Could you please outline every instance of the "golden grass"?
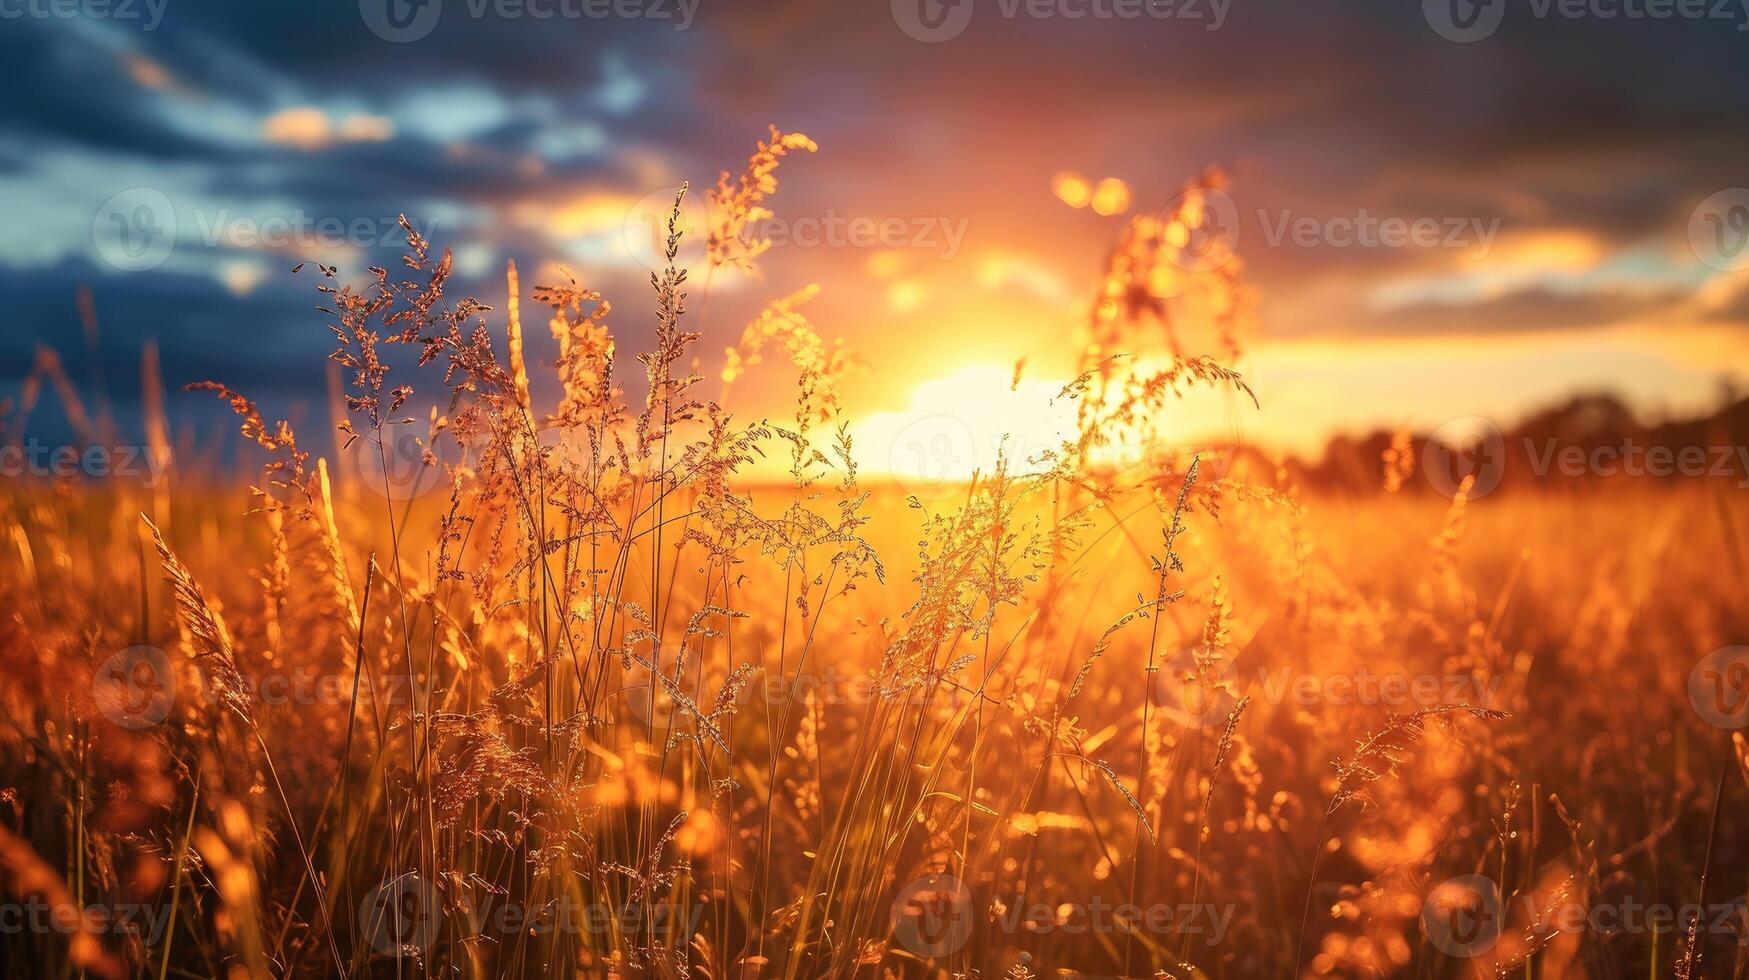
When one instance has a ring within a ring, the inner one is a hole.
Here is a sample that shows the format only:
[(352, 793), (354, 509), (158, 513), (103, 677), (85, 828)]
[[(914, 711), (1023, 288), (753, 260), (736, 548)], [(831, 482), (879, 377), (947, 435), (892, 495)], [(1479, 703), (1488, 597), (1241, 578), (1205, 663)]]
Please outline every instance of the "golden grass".
[[(678, 230), (671, 222), (639, 400), (627, 401), (615, 374), (619, 346), (602, 296), (574, 283), (532, 289), (558, 342), (559, 404), (533, 404), (514, 267), (505, 337), (479, 302), (446, 298), (450, 260), (409, 229), (406, 280), (379, 269), (362, 290), (320, 270), (348, 395), (344, 452), (426, 474), (439, 490), (407, 501), (343, 480), (243, 396), (214, 384), (271, 462), (250, 491), (180, 473), (167, 488), (24, 487), (0, 499), (11, 531), (0, 565), (6, 725), (0, 728), (0, 882), (19, 903), (161, 911), (156, 929), (109, 928), (78, 911), (76, 928), (9, 934), (5, 962), (18, 976), (944, 976), (1621, 975), (1732, 968), (1721, 936), (1550, 931), (1522, 911), (1629, 891), (1694, 902), (1707, 866), (1741, 874), (1740, 821), (1710, 794), (1715, 774), (1741, 772), (1739, 748), (1688, 709), (1688, 667), (1744, 632), (1740, 576), (1722, 575), (1712, 542), (1739, 541), (1703, 492), (1447, 501), (1404, 491), (1413, 467), (1404, 443), (1381, 466), (1392, 494), (1361, 502), (1303, 496), (1277, 474), (1193, 460), (1114, 472), (1101, 450), (1150, 435), (1188, 385), (1251, 391), (1234, 369), (1252, 302), (1237, 262), (1198, 271), (1174, 260), (1188, 210), (1137, 219), (1114, 251), (1088, 325), (1078, 436), (1022, 469), (1005, 461), (939, 505), (861, 480), (834, 390), (846, 356), (799, 312), (812, 289), (780, 299), (742, 334), (731, 368), (781, 350), (799, 374), (794, 418), (747, 424), (697, 393)], [(711, 261), (750, 266), (779, 158), (812, 142), (774, 129), (739, 180), (720, 181)], [(1423, 902), (1443, 880), (1479, 872), (1499, 884), (1511, 910), (1495, 943), (1458, 957), (1424, 930)], [(737, 475), (767, 452), (788, 457), (789, 482), (755, 487)], [(1377, 678), (1434, 678), (1437, 690), (1407, 700), (1363, 692)], [(416, 345), (426, 379), (391, 378), (384, 343)], [(415, 422), (412, 385), (434, 380), (444, 410)], [(1144, 375), (1127, 354), (1146, 347), (1173, 355)], [(1189, 353), (1195, 328), (1216, 338), (1221, 357)]]

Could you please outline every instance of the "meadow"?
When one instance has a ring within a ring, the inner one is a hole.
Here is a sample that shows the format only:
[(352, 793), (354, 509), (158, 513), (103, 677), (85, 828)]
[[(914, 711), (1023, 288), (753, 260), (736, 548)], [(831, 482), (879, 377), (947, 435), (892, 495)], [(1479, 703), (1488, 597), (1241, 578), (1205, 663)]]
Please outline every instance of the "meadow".
[[(1475, 977), (1742, 976), (1748, 770), (1740, 737), (1749, 660), (1708, 657), (1749, 637), (1742, 492), (1713, 480), (1568, 493), (1439, 494), (1419, 477), (1409, 434), (1378, 460), (1377, 491), (1355, 497), (1301, 486), (1255, 454), (1173, 448), (1154, 431), (1190, 390), (1268, 402), (1238, 371), (1254, 304), (1239, 261), (1185, 261), (1208, 173), (1170, 210), (1136, 216), (1111, 252), (1083, 329), (1083, 372), (1060, 392), (1078, 417), (1076, 435), (961, 481), (905, 482), (862, 473), (835, 385), (850, 362), (790, 295), (747, 326), (729, 361), (786, 363), (796, 385), (792, 417), (751, 421), (703, 395), (677, 223), (652, 278), (655, 324), (625, 323), (583, 283), (522, 283), (511, 266), (501, 309), (446, 294), (450, 256), (409, 228), (406, 268), (355, 275), (314, 267), (346, 392), (340, 433), (294, 431), (215, 379), (263, 469), (248, 476), (172, 469), (159, 481), (14, 480), (0, 497), (4, 725), (0, 725), (0, 963), (14, 977)], [(773, 129), (742, 172), (717, 183), (704, 263), (754, 267), (779, 169), (813, 143)], [(541, 328), (557, 341), (556, 364), (529, 363), (522, 337)], [(147, 445), (169, 454), (162, 406), (147, 406)], [(551, 371), (564, 396), (539, 404), (529, 379)], [(418, 351), (416, 372), (389, 367), (389, 344)], [(748, 475), (773, 460), (788, 478)]]

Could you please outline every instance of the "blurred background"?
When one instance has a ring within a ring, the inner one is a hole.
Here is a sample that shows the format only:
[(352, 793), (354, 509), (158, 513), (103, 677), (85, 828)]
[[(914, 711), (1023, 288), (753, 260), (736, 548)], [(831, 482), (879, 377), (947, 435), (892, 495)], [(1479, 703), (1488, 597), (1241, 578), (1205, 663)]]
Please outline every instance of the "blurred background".
[[(1732, 402), (1749, 319), (1748, 4), (1675, 5), (1656, 17), (1601, 0), (1579, 8), (1462, 0), (1394, 4), (1268, 0), (912, 0), (851, 4), (701, 0), (366, 0), (263, 5), (213, 0), (0, 0), (0, 76), (13, 94), (0, 121), (0, 286), (13, 327), (0, 336), (0, 396), (45, 441), (71, 438), (65, 407), (25, 382), (56, 351), (71, 382), (124, 433), (139, 425), (142, 354), (155, 343), (178, 447), (233, 445), (225, 406), (181, 385), (218, 378), (313, 433), (326, 424), (328, 334), (314, 288), (318, 261), (361, 283), (368, 265), (396, 266), (404, 241), (397, 215), (456, 256), (456, 287), (502, 310), (505, 260), (517, 261), (525, 289), (572, 274), (612, 299), (622, 348), (641, 349), (650, 332), (651, 225), (682, 180), (692, 181), (691, 222), (721, 169), (737, 173), (770, 124), (811, 135), (821, 148), (783, 162), (761, 279), (723, 272), (693, 284), (692, 317), (713, 395), (722, 353), (767, 298), (820, 282), (808, 315), (861, 361), (844, 383), (844, 408), (875, 444), (864, 451), (877, 472), (894, 432), (935, 413), (1041, 432), (1061, 419), (1049, 400), (1079, 363), (1075, 327), (1086, 319), (1106, 256), (1130, 216), (1167, 206), (1184, 183), (1214, 164), (1230, 178), (1219, 229), (1258, 290), (1257, 328), (1239, 364), (1262, 404), (1189, 406), (1182, 427), (1315, 458), (1330, 439), (1480, 415), (1505, 428), (1581, 394), (1638, 424), (1703, 417)], [(735, 387), (741, 416), (784, 415), (793, 391), (756, 373)]]

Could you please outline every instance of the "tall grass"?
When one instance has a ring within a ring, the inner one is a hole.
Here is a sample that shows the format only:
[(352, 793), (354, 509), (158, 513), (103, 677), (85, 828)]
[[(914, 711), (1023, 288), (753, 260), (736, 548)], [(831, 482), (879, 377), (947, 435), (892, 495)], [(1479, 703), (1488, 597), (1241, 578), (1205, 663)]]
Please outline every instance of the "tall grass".
[[(1236, 260), (1202, 271), (1178, 255), (1209, 172), (1169, 211), (1134, 218), (1110, 255), (1084, 331), (1076, 436), (1032, 458), (1003, 458), (937, 503), (864, 479), (836, 390), (850, 360), (802, 312), (814, 288), (774, 300), (729, 353), (726, 378), (771, 353), (795, 368), (794, 415), (750, 422), (701, 394), (677, 197), (652, 285), (654, 328), (626, 329), (599, 293), (573, 281), (523, 290), (512, 265), (504, 321), (479, 301), (447, 295), (452, 260), (408, 227), (405, 269), (350, 286), (335, 268), (316, 269), (346, 388), (340, 451), (386, 490), (412, 475), (440, 489), (407, 499), (350, 478), (242, 394), (212, 382), (268, 464), (248, 491), (187, 472), (158, 487), (30, 485), (4, 495), (4, 694), (0, 882), (14, 899), (74, 911), (65, 928), (6, 932), (3, 959), (16, 976), (670, 977), (1463, 975), (1471, 972), (1656, 971), (1730, 959), (1698, 940), (1511, 931), (1477, 959), (1454, 958), (1422, 938), (1422, 903), (1441, 879), (1486, 868), (1511, 896), (1595, 895), (1628, 882), (1668, 895), (1698, 880), (1697, 774), (1732, 761), (1729, 747), (1694, 741), (1680, 686), (1655, 660), (1722, 643), (1744, 626), (1739, 598), (1695, 561), (1650, 570), (1669, 542), (1718, 532), (1708, 505), (1678, 496), (1559, 512), (1610, 537), (1569, 539), (1528, 503), (1500, 513), (1476, 544), (1463, 495), (1443, 508), (1393, 495), (1360, 516), (1318, 509), (1266, 465), (1173, 451), (1156, 433), (1187, 388), (1210, 385), (1256, 403), (1236, 368), (1256, 302)], [(774, 129), (740, 177), (719, 180), (706, 266), (755, 268), (780, 163), (813, 142)], [(1400, 673), (1492, 679), (1487, 697), (1415, 707), (1264, 696), (1254, 678), (1280, 668), (1313, 678)], [(524, 299), (547, 308), (561, 398), (536, 404), (521, 323)], [(646, 337), (633, 399), (616, 370), (624, 336)], [(420, 372), (400, 378), (383, 357), (387, 343), (417, 348)], [(1201, 914), (1084, 920), (1100, 904)], [(158, 916), (128, 929), (87, 910), (138, 907)], [(788, 460), (780, 486), (746, 476), (767, 455)], [(1741, 849), (1727, 842), (1711, 867), (1741, 872)], [(1382, 478), (1400, 489), (1407, 463), (1391, 458)]]

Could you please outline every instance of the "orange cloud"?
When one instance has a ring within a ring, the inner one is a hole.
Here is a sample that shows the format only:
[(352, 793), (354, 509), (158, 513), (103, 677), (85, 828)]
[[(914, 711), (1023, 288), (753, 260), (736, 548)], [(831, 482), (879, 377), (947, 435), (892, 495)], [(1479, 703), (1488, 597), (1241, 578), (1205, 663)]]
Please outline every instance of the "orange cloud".
[(261, 136), (268, 141), (307, 151), (323, 149), (337, 142), (385, 141), (393, 135), (393, 122), (386, 117), (360, 113), (349, 114), (336, 125), (327, 112), (315, 106), (294, 106), (276, 112), (262, 121)]
[(130, 77), (137, 83), (144, 87), (156, 90), (166, 90), (172, 86), (173, 81), (167, 69), (157, 62), (136, 54), (123, 55), (123, 63)]

